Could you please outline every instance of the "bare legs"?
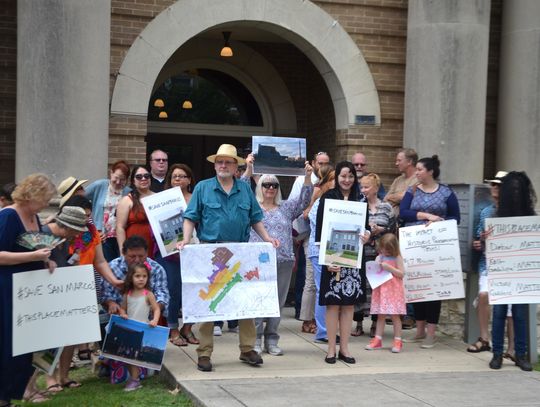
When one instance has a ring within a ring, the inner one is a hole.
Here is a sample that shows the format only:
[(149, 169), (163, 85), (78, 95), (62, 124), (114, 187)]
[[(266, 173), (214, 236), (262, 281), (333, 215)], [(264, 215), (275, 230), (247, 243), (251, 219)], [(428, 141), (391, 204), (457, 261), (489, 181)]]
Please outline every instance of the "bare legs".
[(328, 339), (328, 347), (327, 356), (331, 357), (336, 355), (336, 337), (339, 326), (340, 340), (340, 351), (343, 356), (351, 356), (348, 347), (352, 324), (353, 319), (354, 307), (353, 305), (347, 306), (331, 305), (327, 305), (326, 310), (326, 320)]

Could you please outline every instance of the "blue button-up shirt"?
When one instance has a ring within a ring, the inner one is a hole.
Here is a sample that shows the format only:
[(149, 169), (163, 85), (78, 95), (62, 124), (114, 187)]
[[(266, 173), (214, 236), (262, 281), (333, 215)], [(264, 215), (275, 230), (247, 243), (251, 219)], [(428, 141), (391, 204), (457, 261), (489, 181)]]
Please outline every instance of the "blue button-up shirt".
[(248, 242), (250, 234), (250, 226), (263, 220), (263, 213), (250, 188), (245, 182), (235, 180), (229, 194), (225, 192), (218, 181), (217, 176), (200, 182), (196, 185), (189, 204), (184, 214), (184, 218), (188, 219), (197, 224), (197, 236), (201, 241), (210, 242)]
[[(162, 315), (167, 318), (168, 306), (170, 297), (167, 282), (167, 278), (166, 273), (163, 267), (152, 259), (148, 258), (145, 260), (150, 264), (151, 268), (150, 286), (157, 302), (163, 304)], [(101, 301), (104, 303), (111, 300), (121, 305), (123, 297), (119, 290), (113, 286), (103, 278), (101, 284), (102, 297)], [(120, 257), (113, 260), (109, 263), (111, 269), (114, 275), (120, 280), (124, 280), (128, 269), (128, 265), (124, 257)]]

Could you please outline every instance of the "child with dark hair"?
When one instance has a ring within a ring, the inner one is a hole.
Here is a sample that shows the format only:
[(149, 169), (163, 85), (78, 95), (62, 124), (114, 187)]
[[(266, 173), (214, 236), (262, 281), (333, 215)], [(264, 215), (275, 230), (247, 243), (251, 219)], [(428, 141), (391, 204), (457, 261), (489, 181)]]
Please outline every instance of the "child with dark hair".
[(13, 191), (14, 191), (16, 187), (16, 183), (8, 183), (3, 185), (0, 189), (0, 209), (13, 204), (13, 201), (11, 195)]

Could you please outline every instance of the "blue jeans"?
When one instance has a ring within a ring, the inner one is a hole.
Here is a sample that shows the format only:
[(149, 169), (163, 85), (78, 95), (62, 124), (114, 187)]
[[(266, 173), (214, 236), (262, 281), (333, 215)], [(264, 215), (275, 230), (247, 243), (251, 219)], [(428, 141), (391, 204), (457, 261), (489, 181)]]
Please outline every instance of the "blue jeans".
[(168, 327), (171, 329), (178, 329), (179, 325), (179, 318), (178, 318), (182, 300), (181, 296), (182, 282), (181, 278), (180, 263), (176, 257), (173, 261), (170, 256), (166, 258), (162, 257), (158, 250), (155, 257), (155, 261), (161, 265), (165, 269), (167, 277), (167, 282), (170, 298), (168, 307), (167, 318)]
[(322, 269), (318, 262), (318, 256), (314, 256), (309, 258), (312, 264), (313, 272), (313, 277), (315, 284), (316, 288), (315, 311), (315, 318), (317, 326), (317, 331), (315, 335), (315, 339), (327, 339), (326, 320), (326, 306), (319, 305), (320, 286)]
[[(512, 315), (514, 327), (514, 333), (515, 337), (514, 342), (516, 356), (525, 356), (527, 352), (527, 316), (528, 304), (512, 304)], [(502, 355), (503, 353), (505, 325), (507, 314), (508, 305), (493, 305), (492, 332), (493, 355)]]

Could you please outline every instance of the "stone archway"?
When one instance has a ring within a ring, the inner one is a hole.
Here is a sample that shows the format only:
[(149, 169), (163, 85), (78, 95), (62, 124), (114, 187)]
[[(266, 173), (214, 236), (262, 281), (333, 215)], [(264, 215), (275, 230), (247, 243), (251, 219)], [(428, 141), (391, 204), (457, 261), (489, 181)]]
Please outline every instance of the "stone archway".
[(334, 106), (336, 129), (347, 129), (349, 125), (354, 123), (356, 115), (375, 116), (375, 124), (380, 124), (380, 105), (373, 78), (360, 50), (338, 22), (313, 3), (303, 0), (230, 0), (226, 2), (216, 2), (212, 0), (187, 0), (174, 4), (162, 12), (145, 28), (129, 50), (118, 73), (112, 96), (111, 114), (119, 115), (146, 117), (149, 99), (157, 77), (163, 67), (178, 48), (193, 37), (210, 28), (233, 22), (248, 22), (258, 29), (272, 32), (291, 42), (307, 56), (319, 71), (327, 86)]

